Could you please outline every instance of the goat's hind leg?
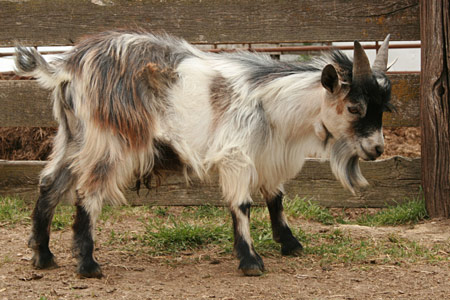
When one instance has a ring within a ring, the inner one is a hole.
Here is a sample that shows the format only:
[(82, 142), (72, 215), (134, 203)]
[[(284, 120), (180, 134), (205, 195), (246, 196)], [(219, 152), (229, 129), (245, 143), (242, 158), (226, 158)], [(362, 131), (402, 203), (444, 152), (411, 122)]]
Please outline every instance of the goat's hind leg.
[(297, 256), (302, 253), (303, 248), (299, 241), (293, 236), (292, 232), (287, 223), (287, 221), (283, 211), (283, 206), (282, 201), (283, 197), (283, 193), (279, 192), (276, 196), (265, 196), (266, 203), (268, 207), (272, 226), (273, 237), (275, 241), (281, 244), (281, 251), (282, 255), (290, 255)]
[(111, 153), (107, 152), (99, 152), (101, 157), (109, 157), (109, 160), (98, 160), (95, 156), (86, 161), (92, 161), (97, 162), (91, 168), (87, 167), (81, 167), (82, 172), (78, 178), (77, 187), (76, 215), (73, 227), (73, 254), (78, 260), (78, 274), (83, 277), (96, 278), (102, 277), (102, 272), (100, 266), (94, 258), (95, 227), (97, 219), (101, 212), (104, 201), (106, 198), (114, 204), (122, 204), (126, 202), (121, 189), (125, 187), (128, 179), (131, 177), (132, 168), (127, 165), (127, 161), (121, 161), (122, 164), (118, 163), (119, 159), (115, 160), (111, 158)]
[(59, 202), (61, 198), (71, 187), (72, 177), (71, 171), (67, 165), (61, 165), (54, 161), (51, 161), (42, 176), (39, 189), (39, 197), (35, 205), (32, 215), (32, 231), (28, 246), (34, 250), (32, 261), (33, 266), (39, 269), (53, 268), (57, 266), (52, 253), (49, 248), (50, 232), (51, 224), (56, 206)]
[(74, 255), (78, 260), (78, 274), (83, 277), (96, 278), (102, 278), (102, 272), (100, 267), (93, 257), (94, 247), (94, 236), (96, 220), (101, 211), (102, 203), (102, 198), (97, 196), (82, 197), (81, 198), (77, 192), (76, 213), (75, 220), (73, 226), (74, 238), (73, 251)]

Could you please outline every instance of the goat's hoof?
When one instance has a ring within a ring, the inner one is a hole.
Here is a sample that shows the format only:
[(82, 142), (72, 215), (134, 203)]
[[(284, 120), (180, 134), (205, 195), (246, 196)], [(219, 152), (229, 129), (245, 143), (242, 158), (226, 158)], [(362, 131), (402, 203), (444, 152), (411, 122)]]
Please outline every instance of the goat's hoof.
[(243, 258), (240, 262), (239, 268), (243, 273), (246, 276), (261, 276), (265, 270), (263, 261), (262, 260), (258, 254), (257, 258), (252, 256)]
[(289, 256), (301, 256), (303, 252), (303, 247), (300, 243), (296, 238), (294, 238), (285, 243), (282, 243), (281, 251), (282, 255)]
[(100, 267), (98, 263), (93, 260), (90, 260), (92, 261), (81, 263), (79, 266), (77, 271), (79, 276), (82, 278), (99, 278), (103, 277), (103, 275)]
[(245, 276), (259, 276), (263, 275), (263, 271), (259, 268), (257, 267), (253, 267), (255, 268), (241, 268), (242, 271)]
[(57, 263), (56, 263), (53, 255), (50, 251), (49, 253), (40, 253), (42, 254), (35, 253), (32, 258), (32, 265), (37, 269), (53, 269), (58, 267)]

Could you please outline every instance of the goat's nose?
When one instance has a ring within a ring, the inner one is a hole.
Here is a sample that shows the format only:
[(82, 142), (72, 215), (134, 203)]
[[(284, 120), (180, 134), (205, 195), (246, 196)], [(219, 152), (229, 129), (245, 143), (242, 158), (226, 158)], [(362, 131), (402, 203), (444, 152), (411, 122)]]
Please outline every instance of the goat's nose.
[(375, 149), (377, 156), (380, 156), (384, 151), (384, 145), (377, 145), (376, 147), (375, 145)]

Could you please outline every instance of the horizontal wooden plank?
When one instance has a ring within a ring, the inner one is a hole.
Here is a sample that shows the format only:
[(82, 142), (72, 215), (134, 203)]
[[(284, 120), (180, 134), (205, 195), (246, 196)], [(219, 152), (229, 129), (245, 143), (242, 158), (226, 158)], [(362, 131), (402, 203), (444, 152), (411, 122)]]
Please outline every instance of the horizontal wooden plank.
[(291, 1), (271, 0), (248, 1), (198, 0), (173, 1), (147, 0), (34, 0), (20, 1), (0, 0), (0, 46), (11, 46), (17, 41), (29, 46), (52, 45), (70, 45), (83, 36), (113, 28), (139, 27), (155, 31), (165, 31), (196, 43), (282, 42), (313, 42), (365, 40), (383, 40), (387, 33), (392, 33), (392, 40), (420, 40), (419, 21), (419, 0), (384, 0), (380, 1), (364, 0), (359, 1), (337, 0), (295, 0)]
[[(31, 127), (51, 127), (56, 126), (56, 122), (53, 120), (50, 97), (50, 92), (43, 90), (38, 86), (36, 81), (17, 81), (7, 80), (5, 81), (0, 81), (0, 105), (2, 109), (0, 112), (0, 127), (14, 127), (18, 126)], [(391, 77), (393, 87), (392, 96), (392, 101), (397, 108), (397, 113), (385, 114), (385, 126), (419, 126), (419, 91), (420, 79), (418, 74), (393, 74), (389, 76)]]
[(37, 84), (37, 81), (25, 80), (0, 80), (0, 127), (55, 127), (57, 124), (52, 115), (51, 92), (43, 89)]
[[(362, 172), (369, 182), (370, 186), (361, 191), (355, 196), (343, 189), (339, 182), (333, 176), (328, 163), (313, 159), (307, 161), (302, 171), (297, 177), (285, 184), (288, 197), (300, 196), (317, 202), (322, 205), (330, 207), (383, 207), (397, 203), (416, 197), (420, 194), (420, 159), (408, 159), (400, 157), (395, 157), (385, 160), (370, 162), (361, 162)], [(134, 205), (168, 205), (172, 206), (189, 205), (224, 205), (217, 182), (217, 176), (213, 176), (211, 183), (205, 184), (194, 179), (190, 186), (187, 186), (184, 176), (180, 173), (170, 172), (163, 181), (161, 187), (148, 191), (143, 189), (139, 195), (131, 191), (126, 191), (126, 196), (129, 202)], [(38, 175), (44, 166), (46, 162), (28, 161), (0, 161), (0, 195), (17, 195), (29, 202), (38, 198)], [(259, 197), (254, 197), (256, 204), (263, 204)]]

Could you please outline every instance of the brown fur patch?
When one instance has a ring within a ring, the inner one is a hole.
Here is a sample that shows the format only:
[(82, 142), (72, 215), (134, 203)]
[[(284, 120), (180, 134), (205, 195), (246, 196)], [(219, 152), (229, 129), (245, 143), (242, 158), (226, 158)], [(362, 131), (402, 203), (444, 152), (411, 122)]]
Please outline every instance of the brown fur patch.
[(212, 81), (210, 87), (210, 101), (213, 112), (213, 123), (215, 127), (222, 117), (229, 108), (231, 103), (232, 91), (231, 87), (227, 83), (225, 78), (221, 76), (216, 76)]
[(338, 115), (341, 115), (342, 114), (345, 107), (345, 100), (343, 99), (339, 99), (337, 104), (336, 107), (336, 111)]
[[(113, 85), (107, 86), (106, 94), (113, 96), (112, 101), (101, 101), (100, 105), (101, 109), (97, 110), (95, 116), (100, 126), (113, 128), (114, 131), (118, 131), (121, 136), (131, 148), (136, 149), (141, 148), (146, 146), (151, 138), (151, 133), (154, 126), (151, 114), (144, 106), (144, 102), (151, 100), (164, 101), (165, 92), (173, 82), (175, 82), (177, 77), (176, 72), (170, 68), (162, 68), (154, 63), (148, 63), (142, 70), (138, 71), (130, 78), (125, 75), (119, 75), (125, 82), (125, 87), (129, 89), (129, 93), (122, 93), (108, 89), (114, 89)], [(149, 94), (153, 96), (148, 99), (142, 99), (142, 94), (139, 90), (139, 80), (143, 80)], [(151, 105), (159, 105), (156, 103), (151, 103)], [(119, 97), (126, 97), (120, 100)]]
[(177, 80), (177, 73), (172, 69), (167, 67), (163, 68), (154, 63), (148, 63), (141, 71), (138, 75), (142, 77), (148, 85), (149, 89), (153, 92), (155, 96), (159, 96), (163, 94), (166, 89), (173, 83)]
[(152, 129), (154, 125), (150, 115), (148, 112), (139, 101), (134, 101), (134, 107), (122, 107), (124, 106), (118, 99), (111, 102), (113, 103), (103, 104), (101, 109), (96, 110), (94, 114), (94, 120), (100, 128), (111, 129), (114, 133), (119, 135), (122, 140), (127, 144), (127, 146), (133, 149), (140, 149), (146, 146), (151, 137)]

